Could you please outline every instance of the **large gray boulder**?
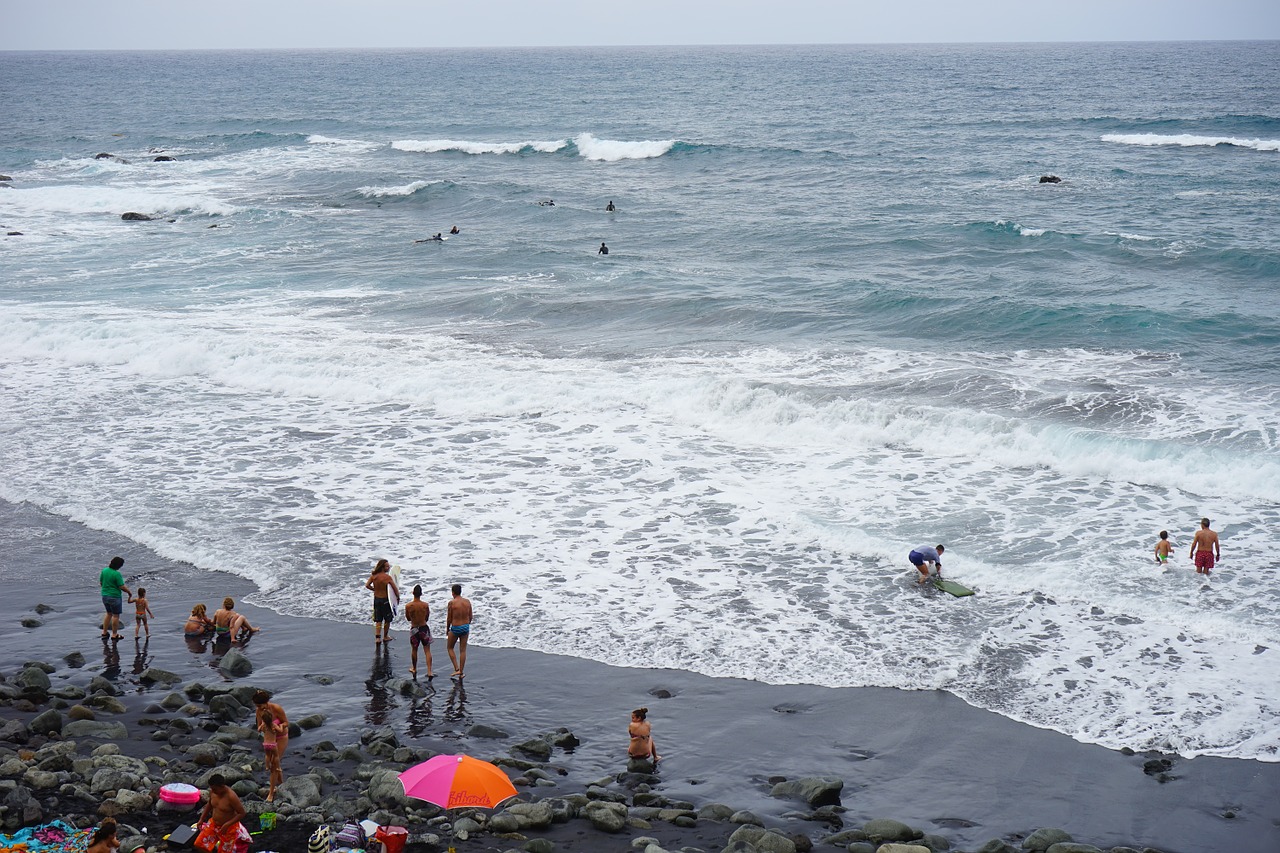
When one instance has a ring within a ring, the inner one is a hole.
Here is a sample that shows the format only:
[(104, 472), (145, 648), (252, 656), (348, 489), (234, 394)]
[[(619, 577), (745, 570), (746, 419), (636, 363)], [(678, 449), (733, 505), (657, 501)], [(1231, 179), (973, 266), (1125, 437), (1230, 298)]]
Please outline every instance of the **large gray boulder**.
[(64, 725), (62, 733), (65, 738), (91, 738), (109, 741), (122, 741), (128, 739), (128, 730), (124, 723), (117, 721), (74, 720)]
[(1037, 853), (1042, 853), (1054, 844), (1073, 841), (1072, 836), (1063, 830), (1056, 828), (1040, 828), (1029, 835), (1022, 843), (1022, 849)]
[(253, 664), (248, 658), (237, 650), (233, 649), (224, 654), (219, 664), (220, 671), (232, 677), (245, 677), (253, 672)]
[(504, 811), (518, 817), (522, 823), (521, 829), (528, 828), (542, 829), (550, 826), (554, 819), (555, 815), (551, 804), (545, 801), (541, 801), (533, 803), (521, 803), (513, 804)]
[(5, 741), (16, 744), (25, 744), (30, 740), (31, 734), (31, 729), (26, 723), (20, 720), (8, 720), (0, 724), (0, 741)]
[(94, 772), (90, 784), (91, 793), (100, 794), (110, 791), (131, 790), (139, 786), (141, 779), (136, 775), (125, 771), (112, 768), (103, 768)]
[(47, 791), (56, 788), (61, 784), (57, 773), (32, 767), (26, 770), (22, 779), (23, 783), (28, 787), (34, 790)]
[(1060, 842), (1054, 844), (1047, 848), (1046, 853), (1104, 853), (1101, 849), (1093, 845), (1073, 842)]
[(599, 830), (612, 833), (620, 832), (626, 825), (628, 815), (626, 806), (619, 803), (600, 801), (591, 801), (581, 808), (581, 815), (590, 821)]
[(22, 670), (15, 678), (16, 683), (25, 690), (43, 693), (47, 693), (51, 686), (50, 680), (42, 668), (30, 664)]
[(166, 685), (176, 683), (182, 680), (180, 676), (173, 672), (153, 667), (143, 671), (139, 676), (139, 681), (145, 684), (161, 683)]
[(913, 841), (922, 837), (923, 833), (909, 826), (898, 821), (885, 819), (875, 819), (867, 822), (862, 828), (868, 839), (876, 843), (891, 842), (904, 842)]
[(834, 777), (808, 777), (800, 779), (783, 781), (774, 785), (769, 795), (776, 798), (804, 800), (812, 806), (833, 805), (840, 805), (840, 793), (844, 784), (842, 780)]
[(63, 718), (60, 712), (52, 708), (43, 712), (31, 720), (30, 727), (33, 732), (46, 735), (61, 732), (63, 725)]
[(794, 841), (784, 835), (752, 825), (742, 825), (729, 837), (726, 849), (735, 849), (735, 844), (742, 842), (750, 845), (759, 853), (796, 853), (796, 846)]
[(301, 809), (306, 809), (320, 804), (322, 797), (322, 789), (318, 779), (310, 774), (288, 777), (277, 789), (277, 798)]
[(922, 845), (891, 842), (884, 844), (877, 848), (877, 853), (930, 853), (929, 848)]
[(422, 801), (407, 796), (404, 792), (404, 788), (398, 777), (398, 773), (393, 770), (379, 770), (369, 780), (367, 791), (367, 795), (373, 803), (383, 808), (406, 807), (418, 807), (422, 805)]
[[(17, 786), (6, 795), (1, 803), (7, 811), (8, 819), (5, 823), (6, 827), (12, 829), (41, 822), (43, 818), (43, 811), (39, 802), (25, 787)], [(11, 819), (15, 825), (9, 824)]]
[(1018, 850), (1002, 839), (991, 839), (976, 851), (976, 853), (1018, 853)]

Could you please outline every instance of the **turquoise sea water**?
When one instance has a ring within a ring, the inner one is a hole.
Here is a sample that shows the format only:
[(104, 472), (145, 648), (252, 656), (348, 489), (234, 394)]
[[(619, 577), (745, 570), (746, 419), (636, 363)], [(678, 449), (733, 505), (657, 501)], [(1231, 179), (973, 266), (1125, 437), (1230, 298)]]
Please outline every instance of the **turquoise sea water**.
[[(973, 704), (1090, 742), (1275, 760), (1280, 757), (1274, 654), (1280, 653), (1280, 602), (1273, 532), (1280, 518), (1280, 43), (1210, 43), (392, 52), (0, 53), (0, 74), (12, 84), (0, 140), (0, 227), (14, 235), (0, 241), (0, 495), (123, 534), (163, 554), (253, 578), (268, 606), (363, 620), (369, 560), (385, 554), (431, 590), (462, 580), (478, 603), (477, 641), (770, 681), (947, 689)], [(963, 600), (917, 590), (904, 555), (914, 545), (947, 543), (946, 572), (980, 592)], [(1202, 514), (1223, 534), (1224, 563), (1207, 583), (1192, 573), (1185, 551)], [(1178, 557), (1162, 571), (1150, 551), (1167, 527)], [(461, 232), (442, 243), (414, 243), (455, 224)]]

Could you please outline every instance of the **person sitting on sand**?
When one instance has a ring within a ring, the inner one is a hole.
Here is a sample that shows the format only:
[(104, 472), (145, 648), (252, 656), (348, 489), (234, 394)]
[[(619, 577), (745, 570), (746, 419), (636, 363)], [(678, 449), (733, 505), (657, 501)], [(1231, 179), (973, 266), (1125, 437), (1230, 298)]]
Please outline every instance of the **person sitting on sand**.
[(247, 635), (258, 632), (260, 629), (251, 626), (246, 617), (234, 611), (234, 600), (230, 597), (226, 597), (223, 602), (223, 607), (215, 612), (213, 616), (214, 631), (217, 639), (242, 639)]
[(1164, 565), (1168, 560), (1172, 551), (1172, 546), (1168, 538), (1168, 531), (1162, 530), (1159, 535), (1159, 541), (1156, 543), (1154, 551), (1157, 562)]
[(94, 833), (91, 838), (85, 853), (114, 853), (121, 843), (117, 837), (118, 826), (115, 820), (108, 816)]
[(416, 676), (419, 644), (424, 648), (428, 682), (434, 678), (431, 647), (432, 637), (428, 622), (430, 610), (429, 605), (421, 599), (422, 589), (420, 585), (415, 585), (413, 589), (413, 600), (405, 606), (405, 615), (411, 625), (410, 639), (411, 653), (411, 666), (409, 673)]
[(189, 639), (200, 639), (214, 631), (214, 623), (207, 615), (207, 609), (205, 604), (199, 603), (192, 607), (191, 614), (186, 621), (183, 628), (184, 636)]
[(909, 554), (909, 561), (921, 573), (917, 583), (924, 583), (936, 567), (936, 576), (940, 579), (942, 570), (940, 557), (946, 549), (941, 543), (934, 547), (922, 546), (912, 550)]
[(628, 750), (630, 760), (651, 761), (656, 764), (660, 759), (651, 732), (651, 725), (647, 720), (648, 707), (641, 707), (632, 712), (629, 727), (630, 740)]

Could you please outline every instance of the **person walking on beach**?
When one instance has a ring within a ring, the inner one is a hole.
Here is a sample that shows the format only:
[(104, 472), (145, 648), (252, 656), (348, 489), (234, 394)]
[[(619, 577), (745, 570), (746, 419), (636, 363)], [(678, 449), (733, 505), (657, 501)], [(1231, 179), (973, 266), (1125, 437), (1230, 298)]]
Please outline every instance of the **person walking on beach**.
[(631, 720), (628, 728), (630, 738), (628, 750), (630, 760), (651, 761), (655, 764), (661, 760), (651, 733), (651, 725), (647, 720), (647, 706), (634, 710), (631, 714)]
[(391, 575), (389, 560), (379, 558), (372, 573), (364, 588), (373, 591), (373, 615), (375, 634), (375, 644), (383, 644), (385, 626), (385, 641), (390, 642), (392, 638), (390, 626), (394, 614), (389, 598), (389, 589), (394, 591), (398, 598), (400, 592)]
[[(464, 676), (470, 624), (473, 618), (472, 605), (468, 599), (462, 596), (462, 584), (453, 584), (452, 589), (452, 598), (448, 605), (446, 619), (447, 641), (447, 652), (454, 669), (451, 677), (461, 680)], [(454, 650), (455, 644), (460, 646), (457, 657)]]
[(198, 849), (217, 851), (221, 853), (233, 851), (242, 833), (246, 841), (252, 840), (241, 824), (246, 812), (238, 796), (227, 784), (224, 776), (215, 772), (209, 779), (210, 790), (208, 801), (201, 813), (198, 823), (202, 828), (195, 842)]
[(149, 617), (154, 619), (154, 613), (150, 610), (145, 588), (140, 587), (136, 596), (131, 599), (135, 606), (135, 638), (138, 638), (140, 629), (145, 629), (146, 635), (149, 638)]
[(1168, 539), (1168, 532), (1163, 530), (1159, 534), (1159, 541), (1156, 543), (1154, 551), (1156, 561), (1161, 564), (1166, 564), (1172, 551), (1172, 545)]
[[(283, 782), (282, 760), (289, 741), (289, 720), (282, 706), (271, 701), (270, 694), (263, 690), (257, 690), (252, 698), (255, 705), (255, 727), (264, 734), (264, 760), (269, 773), (269, 786), (268, 802), (272, 801), (276, 787)], [(273, 750), (268, 750), (268, 729), (272, 734)]]
[(1196, 532), (1191, 548), (1190, 554), (1196, 568), (1196, 573), (1210, 574), (1216, 563), (1221, 561), (1218, 533), (1210, 529), (1210, 519), (1206, 517), (1201, 519), (1201, 529)]
[(120, 628), (124, 594), (128, 594), (132, 601), (132, 591), (125, 585), (123, 576), (120, 571), (124, 564), (124, 559), (116, 555), (101, 571), (99, 580), (103, 605), (105, 610), (102, 626), (102, 637), (107, 638), (109, 633), (113, 639), (121, 639)]
[(428, 682), (434, 678), (431, 647), (432, 637), (428, 623), (430, 609), (428, 604), (421, 599), (422, 589), (420, 585), (415, 585), (412, 592), (414, 599), (405, 606), (405, 616), (410, 621), (411, 674), (416, 676), (419, 644), (424, 648)]
[(912, 550), (909, 554), (909, 561), (921, 573), (917, 583), (924, 583), (929, 577), (931, 572), (936, 568), (935, 574), (940, 579), (942, 569), (940, 558), (945, 550), (944, 545), (940, 544), (933, 547), (921, 546)]

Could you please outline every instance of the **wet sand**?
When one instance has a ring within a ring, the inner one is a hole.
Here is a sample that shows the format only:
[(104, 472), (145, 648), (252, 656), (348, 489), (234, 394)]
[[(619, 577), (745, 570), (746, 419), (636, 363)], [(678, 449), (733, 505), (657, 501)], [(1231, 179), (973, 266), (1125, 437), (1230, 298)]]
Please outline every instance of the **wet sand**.
[[(179, 629), (192, 604), (202, 600), (213, 610), (227, 594), (262, 632), (243, 649), (256, 668), (244, 681), (269, 688), (294, 719), (310, 713), (326, 713), (327, 723), (292, 742), (285, 772), (297, 772), (311, 742), (351, 743), (369, 725), (391, 725), (403, 741), (437, 750), (493, 757), (528, 736), (567, 727), (583, 742), (571, 755), (556, 752), (552, 763), (568, 772), (553, 796), (625, 769), (626, 727), (631, 708), (648, 705), (662, 762), (660, 794), (700, 804), (716, 801), (754, 811), (771, 824), (805, 805), (770, 798), (768, 777), (835, 776), (844, 780), (845, 826), (889, 817), (949, 838), (955, 848), (972, 849), (995, 837), (1015, 837), (1041, 827), (1058, 827), (1099, 848), (1124, 845), (1181, 853), (1225, 850), (1266, 853), (1280, 848), (1280, 764), (1212, 758), (1177, 759), (1165, 783), (1142, 772), (1147, 755), (1125, 755), (975, 709), (944, 692), (772, 685), (665, 670), (615, 667), (567, 657), (484, 646), (484, 590), (467, 590), (477, 609), (465, 686), (451, 680), (442, 638), (434, 643), (436, 677), (424, 698), (409, 698), (384, 688), (383, 678), (409, 676), (409, 644), (402, 616), (388, 651), (375, 648), (371, 626), (281, 615), (252, 605), (253, 585), (241, 578), (159, 558), (137, 543), (58, 518), (29, 506), (0, 503), (0, 576), (7, 586), (0, 624), (0, 671), (7, 676), (25, 660), (44, 660), (64, 670), (63, 655), (80, 650), (88, 660), (76, 677), (83, 681), (106, 670), (129, 691), (146, 665), (169, 669), (187, 679), (222, 680), (213, 651), (188, 648)], [(98, 637), (101, 608), (96, 582), (99, 568), (116, 553), (126, 558), (126, 582), (147, 587), (156, 618), (149, 643), (135, 642), (129, 607), (118, 659)], [(511, 732), (509, 741), (468, 738), (464, 732), (477, 723)], [(820, 839), (831, 831), (816, 823), (785, 820), (782, 825)], [(55, 607), (37, 628), (20, 626), (38, 602)], [(441, 633), (446, 592), (431, 596), (433, 630)], [(362, 567), (352, 567), (352, 584), (363, 584)], [(0, 707), (0, 718), (18, 714)]]

